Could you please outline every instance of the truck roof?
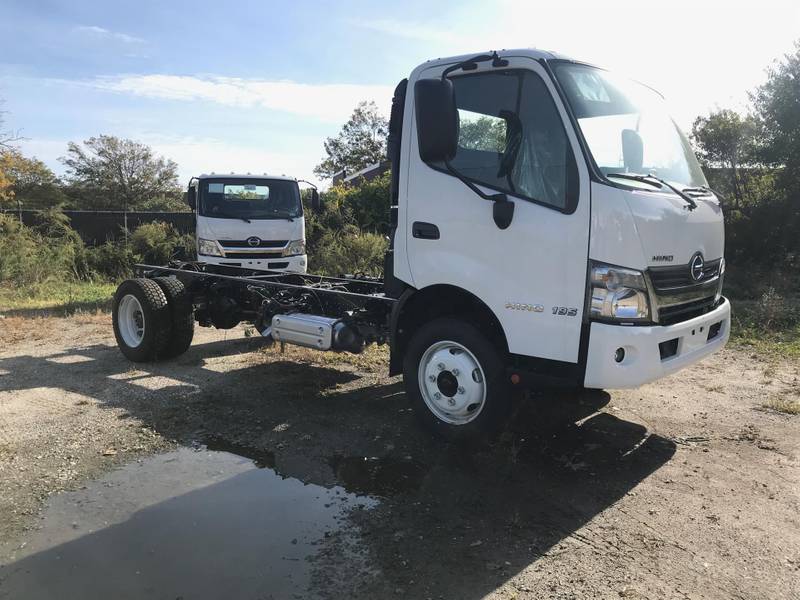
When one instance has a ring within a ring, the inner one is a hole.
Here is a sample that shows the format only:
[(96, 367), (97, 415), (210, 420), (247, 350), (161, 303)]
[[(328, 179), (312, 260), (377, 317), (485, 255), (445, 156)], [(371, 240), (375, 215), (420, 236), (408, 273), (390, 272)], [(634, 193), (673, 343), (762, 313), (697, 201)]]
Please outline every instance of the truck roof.
[[(573, 58), (553, 51), (544, 50), (533, 48), (522, 48), (518, 49), (505, 49), (497, 50), (499, 57), (518, 56), (522, 56), (531, 58), (535, 60), (577, 60)], [(427, 61), (416, 68), (412, 76), (422, 70), (438, 64), (450, 64), (465, 61), (475, 56), (482, 54), (491, 54), (494, 50), (478, 51), (462, 55), (432, 59)]]
[(297, 181), (297, 178), (284, 175), (273, 175), (265, 173), (259, 174), (255, 174), (249, 173), (245, 174), (235, 173), (217, 173), (213, 172), (211, 173), (204, 173), (198, 176), (197, 179), (222, 178), (245, 179), (271, 179), (291, 181)]

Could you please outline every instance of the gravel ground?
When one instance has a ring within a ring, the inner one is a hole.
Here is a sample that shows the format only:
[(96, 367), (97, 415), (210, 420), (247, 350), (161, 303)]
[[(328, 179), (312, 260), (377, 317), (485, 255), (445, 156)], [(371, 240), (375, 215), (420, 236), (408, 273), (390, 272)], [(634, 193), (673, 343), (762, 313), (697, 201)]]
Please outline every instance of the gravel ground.
[[(5, 317), (0, 326), (0, 564), (15, 562), (50, 495), (80, 488), (90, 480), (150, 454), (201, 444), (247, 456), (285, 477), (380, 498), (378, 505), (352, 509), (347, 518), (357, 535), (326, 536), (313, 559), (313, 589), (323, 597), (378, 598), (800, 598), (800, 418), (763, 408), (771, 399), (798, 398), (800, 364), (778, 359), (767, 362), (745, 351), (729, 349), (684, 372), (634, 391), (585, 394), (546, 394), (519, 401), (511, 426), (493, 444), (469, 449), (445, 444), (420, 431), (402, 392), (401, 380), (386, 378), (386, 353), (378, 349), (356, 357), (266, 346), (240, 328), (230, 331), (200, 330), (190, 351), (178, 359), (157, 365), (132, 365), (116, 350), (107, 313), (63, 318)], [(549, 406), (570, 406), (571, 424)]]

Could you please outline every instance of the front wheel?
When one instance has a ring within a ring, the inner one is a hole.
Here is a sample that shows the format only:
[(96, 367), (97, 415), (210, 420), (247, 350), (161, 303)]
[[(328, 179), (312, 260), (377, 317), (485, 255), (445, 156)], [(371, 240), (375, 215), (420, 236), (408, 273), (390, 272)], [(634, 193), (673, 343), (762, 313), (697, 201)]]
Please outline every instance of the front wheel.
[(478, 330), (467, 322), (451, 318), (441, 318), (430, 322), (421, 327), (410, 340), (404, 360), (404, 381), (407, 395), (412, 399), (416, 413), (425, 425), (446, 438), (453, 439), (473, 438), (492, 433), (502, 424), (510, 406), (509, 390), (505, 380), (503, 364), (496, 347)]

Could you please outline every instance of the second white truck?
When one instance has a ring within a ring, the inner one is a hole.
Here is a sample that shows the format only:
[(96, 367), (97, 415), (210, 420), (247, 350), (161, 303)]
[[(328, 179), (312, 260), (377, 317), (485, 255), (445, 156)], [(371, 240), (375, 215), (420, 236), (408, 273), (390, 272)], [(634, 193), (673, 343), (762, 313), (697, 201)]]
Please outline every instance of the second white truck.
[(391, 243), (382, 280), (252, 271), (245, 265), (233, 275), (207, 263), (138, 267), (139, 278), (122, 283), (114, 299), (114, 329), (121, 351), (133, 361), (172, 357), (188, 349), (194, 323), (228, 328), (246, 319), (272, 339), (326, 350), (358, 352), (371, 342), (390, 344), (390, 374), (403, 374), (407, 393), (422, 421), (450, 438), (494, 430), (508, 412), (511, 389), (566, 381), (587, 388), (626, 388), (642, 385), (692, 364), (724, 346), (730, 331), (730, 304), (721, 294), (725, 267), (723, 219), (718, 197), (710, 190), (688, 142), (665, 109), (663, 100), (655, 91), (591, 65), (535, 49), (439, 59), (421, 64), (395, 89), (388, 144), (392, 170)]
[[(305, 223), (298, 179), (282, 176), (232, 174), (226, 175), (211, 173), (192, 178), (187, 189), (187, 199), (195, 214), (197, 254), (199, 260), (211, 264), (248, 269), (299, 272), (305, 272), (308, 265), (305, 244)], [(316, 188), (312, 191), (316, 198)]]

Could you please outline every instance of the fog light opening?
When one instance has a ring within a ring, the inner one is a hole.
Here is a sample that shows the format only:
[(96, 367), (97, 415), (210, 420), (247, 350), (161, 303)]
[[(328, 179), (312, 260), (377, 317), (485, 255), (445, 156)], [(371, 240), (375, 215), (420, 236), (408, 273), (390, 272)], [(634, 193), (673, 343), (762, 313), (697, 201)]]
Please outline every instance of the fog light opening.
[(620, 347), (615, 352), (614, 358), (615, 362), (620, 363), (625, 359), (625, 352), (624, 348)]

